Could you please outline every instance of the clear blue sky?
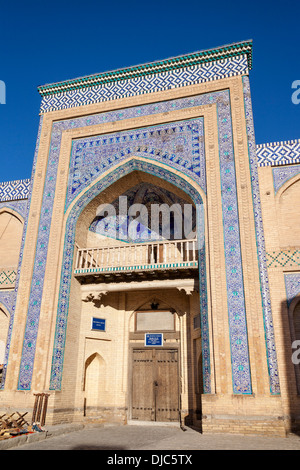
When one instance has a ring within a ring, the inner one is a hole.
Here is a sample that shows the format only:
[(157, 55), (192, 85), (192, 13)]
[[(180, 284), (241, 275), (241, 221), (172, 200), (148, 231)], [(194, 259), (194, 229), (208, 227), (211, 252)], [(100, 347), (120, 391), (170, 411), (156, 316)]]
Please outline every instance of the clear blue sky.
[(32, 0), (10, 2), (2, 0), (0, 7), (0, 79), (6, 83), (6, 105), (0, 105), (0, 182), (30, 177), (38, 126), (40, 98), (36, 86), (153, 61), (251, 39), (253, 40), (253, 68), (250, 74), (256, 138), (256, 143), (295, 139), (300, 138), (300, 106), (291, 102), (293, 80), (300, 80), (300, 0), (251, 1), (153, 0), (146, 2), (135, 0), (120, 1), (86, 0), (53, 0), (46, 2)]

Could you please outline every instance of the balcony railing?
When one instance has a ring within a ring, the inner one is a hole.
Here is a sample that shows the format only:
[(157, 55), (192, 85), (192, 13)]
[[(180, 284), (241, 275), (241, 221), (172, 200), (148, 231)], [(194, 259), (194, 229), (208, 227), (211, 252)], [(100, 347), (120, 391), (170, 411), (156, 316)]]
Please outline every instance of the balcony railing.
[(110, 271), (121, 271), (182, 268), (196, 268), (198, 265), (198, 260), (197, 239), (190, 240), (178, 240), (128, 244), (113, 246), (109, 246), (98, 248), (76, 248), (75, 274)]

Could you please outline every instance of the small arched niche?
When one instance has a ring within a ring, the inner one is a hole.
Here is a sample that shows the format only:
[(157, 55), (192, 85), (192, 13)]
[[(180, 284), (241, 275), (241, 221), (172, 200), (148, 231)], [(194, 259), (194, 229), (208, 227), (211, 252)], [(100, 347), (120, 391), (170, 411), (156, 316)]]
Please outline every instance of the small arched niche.
[(285, 188), (279, 197), (279, 226), (280, 246), (281, 248), (298, 247), (300, 246), (300, 222), (299, 211), (300, 189), (300, 178)]
[(83, 389), (85, 397), (85, 414), (88, 415), (95, 412), (99, 407), (104, 406), (104, 397), (106, 382), (106, 364), (103, 358), (99, 353), (95, 352), (88, 357), (85, 362), (84, 373), (84, 382)]
[(290, 326), (291, 340), (292, 344), (291, 345), (293, 353), (292, 356), (292, 361), (294, 365), (294, 368), (296, 380), (297, 393), (300, 394), (300, 358), (299, 354), (300, 334), (300, 298), (296, 297), (289, 307), (289, 318)]
[(5, 353), (9, 323), (9, 319), (10, 321), (9, 315), (5, 308), (0, 305), (0, 383), (1, 381), (3, 368), (5, 361)]
[(0, 209), (0, 268), (15, 267), (19, 264), (18, 263), (21, 245), (23, 229), (23, 221), (21, 217), (16, 213), (7, 208)]

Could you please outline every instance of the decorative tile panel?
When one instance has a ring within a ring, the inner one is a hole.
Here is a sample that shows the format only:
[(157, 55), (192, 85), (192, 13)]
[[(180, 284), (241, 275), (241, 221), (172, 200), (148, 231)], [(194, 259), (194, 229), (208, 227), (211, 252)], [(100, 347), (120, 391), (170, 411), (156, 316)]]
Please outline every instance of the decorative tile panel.
[[(124, 119), (174, 110), (216, 103), (218, 111), (219, 144), (222, 192), (222, 202), (226, 264), (226, 273), (228, 288), (228, 306), (231, 341), (231, 347), (234, 393), (243, 394), (251, 393), (251, 382), (245, 310), (243, 278), (239, 232), (239, 223), (236, 193), (236, 185), (229, 92), (224, 91), (204, 95), (137, 107), (53, 123), (48, 166), (42, 207), (29, 305), (18, 386), (22, 390), (30, 389), (39, 319), (39, 315), (42, 295), (54, 196), (56, 185), (57, 169), (62, 131), (68, 129)], [(100, 180), (94, 189), (84, 192), (69, 218), (64, 253), (63, 268), (61, 277), (62, 281), (57, 316), (57, 332), (55, 338), (51, 384), (51, 389), (60, 389), (62, 378), (64, 346), (68, 309), (68, 291), (72, 274), (72, 264), (75, 222), (82, 205), (98, 194), (105, 187), (124, 175), (124, 166), (118, 173), (114, 172), (112, 164), (112, 170), (107, 181)], [(209, 394), (209, 335), (205, 328), (207, 317), (207, 295), (204, 287), (206, 276), (205, 261), (199, 265), (200, 280), (203, 286), (200, 297), (203, 340), (204, 374), (206, 386), (205, 391)], [(186, 171), (182, 170), (183, 178), (172, 176), (171, 182), (186, 191), (188, 186), (184, 178)], [(151, 155), (149, 162), (148, 173), (151, 167), (157, 176), (167, 178), (168, 172), (156, 169), (155, 160)], [(72, 200), (73, 177), (70, 177), (66, 205)], [(96, 175), (91, 175), (85, 183), (89, 184), (102, 173), (100, 168)], [(190, 170), (190, 176), (199, 183), (199, 175)], [(83, 179), (79, 179), (81, 190), (85, 188)], [(199, 259), (205, 260), (205, 254), (201, 251)], [(159, 161), (166, 163), (161, 154)], [(72, 165), (69, 173), (75, 172)], [(140, 169), (139, 165), (136, 161), (135, 168)], [(157, 149), (153, 144), (150, 148)], [(165, 125), (169, 130), (171, 125)], [(152, 141), (148, 135), (148, 142)], [(172, 164), (176, 166), (176, 159)], [(93, 143), (98, 140), (93, 138)], [(198, 197), (195, 193), (194, 200)]]
[(0, 268), (0, 289), (5, 289), (12, 288), (15, 286), (16, 274), (17, 268), (15, 267), (6, 267), (4, 268)]
[[(115, 216), (103, 217), (96, 216), (89, 227), (90, 231), (99, 235), (120, 240), (127, 243), (137, 243), (158, 240), (163, 240), (163, 234), (170, 234), (170, 238), (174, 238), (174, 230), (178, 229), (183, 232), (182, 225), (182, 217), (186, 218), (185, 209), (186, 200), (180, 198), (171, 192), (147, 182), (148, 183), (141, 183), (131, 188), (110, 203), (113, 208)], [(158, 226), (155, 232), (152, 222), (151, 209), (150, 204), (167, 204), (173, 208), (180, 207), (180, 227), (177, 227), (176, 222), (171, 228), (168, 217), (163, 220), (158, 221)], [(143, 221), (139, 220), (137, 225), (134, 224), (133, 230), (129, 229), (135, 217), (124, 214), (120, 207), (120, 197), (125, 198), (127, 208), (136, 204), (143, 204), (147, 209), (147, 216)], [(196, 228), (196, 210), (193, 208), (189, 222), (189, 226), (185, 226), (189, 232), (195, 232)]]
[(300, 139), (294, 140), (279, 142), (261, 144), (256, 146), (256, 152), (258, 164), (260, 166), (272, 166), (287, 165), (291, 164), (300, 163)]
[(0, 291), (0, 304), (2, 304), (6, 309), (9, 313), (11, 313), (14, 300), (14, 292), (12, 291)]
[(291, 166), (277, 167), (272, 169), (273, 175), (273, 179), (275, 194), (277, 193), (277, 192), (287, 181), (300, 173), (300, 165), (293, 165)]
[(18, 180), (0, 183), (0, 202), (17, 200), (22, 199), (27, 199), (28, 197), (30, 185), (30, 179), (23, 180)]
[(133, 130), (73, 141), (70, 166), (71, 170), (69, 178), (67, 198), (67, 207), (82, 190), (99, 175), (123, 160), (131, 156), (139, 156), (162, 162), (180, 171), (196, 180), (202, 189), (206, 192), (205, 155), (204, 148), (204, 139), (203, 118), (186, 121)]

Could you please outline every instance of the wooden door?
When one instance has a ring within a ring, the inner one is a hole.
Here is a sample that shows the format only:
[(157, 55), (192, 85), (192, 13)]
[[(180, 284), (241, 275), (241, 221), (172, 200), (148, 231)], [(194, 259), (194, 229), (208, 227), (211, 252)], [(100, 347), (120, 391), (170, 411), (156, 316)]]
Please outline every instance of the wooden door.
[(179, 421), (179, 387), (178, 364), (178, 351), (174, 349), (148, 349), (146, 350), (133, 350), (132, 396), (132, 419), (151, 421)]
[(133, 350), (133, 367), (132, 390), (132, 419), (151, 421), (154, 421), (153, 398), (153, 363), (152, 350)]

